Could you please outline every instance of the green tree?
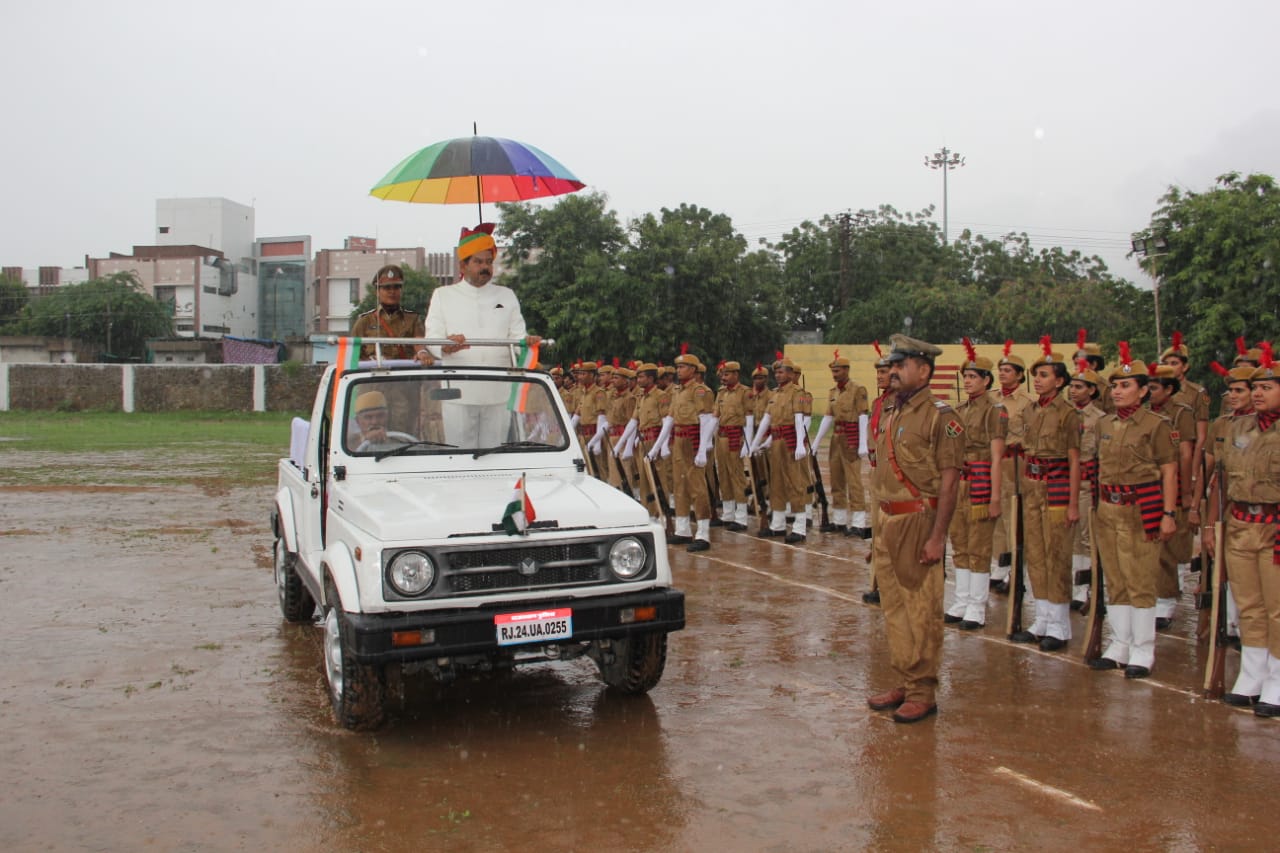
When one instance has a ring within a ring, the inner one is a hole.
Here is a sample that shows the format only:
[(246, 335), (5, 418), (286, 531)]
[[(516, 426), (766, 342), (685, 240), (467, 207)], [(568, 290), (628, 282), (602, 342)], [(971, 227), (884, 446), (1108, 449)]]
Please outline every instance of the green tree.
[(1250, 343), (1280, 337), (1280, 188), (1270, 175), (1229, 173), (1219, 176), (1213, 189), (1201, 194), (1171, 186), (1144, 232), (1134, 236), (1167, 240), (1167, 250), (1152, 252), (1138, 263), (1159, 281), (1165, 346), (1174, 329), (1182, 330), (1193, 355), (1193, 370), (1200, 379), (1207, 377), (1203, 367), (1214, 358), (1229, 364), (1236, 337), (1243, 336)]
[(0, 327), (3, 327), (19, 317), (29, 298), (27, 289), (22, 282), (7, 276), (0, 276)]
[(48, 336), (67, 336), (99, 346), (106, 354), (122, 358), (139, 359), (145, 355), (147, 339), (172, 335), (171, 317), (165, 307), (144, 291), (140, 282), (133, 273), (121, 272), (78, 284), (61, 286), (48, 295), (28, 303), (14, 326), (19, 333)]

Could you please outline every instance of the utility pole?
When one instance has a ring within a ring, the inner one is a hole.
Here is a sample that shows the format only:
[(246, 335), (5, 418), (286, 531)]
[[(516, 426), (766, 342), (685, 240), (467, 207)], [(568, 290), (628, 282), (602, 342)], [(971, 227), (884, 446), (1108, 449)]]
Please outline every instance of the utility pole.
[(951, 170), (965, 165), (965, 158), (944, 146), (941, 150), (925, 157), (924, 163), (927, 167), (942, 171), (943, 179), (943, 228), (944, 246), (948, 244), (948, 190), (947, 173)]
[(837, 289), (837, 308), (842, 311), (847, 308), (848, 300), (849, 256), (852, 216), (850, 212), (846, 210), (837, 216), (839, 241), (839, 275)]

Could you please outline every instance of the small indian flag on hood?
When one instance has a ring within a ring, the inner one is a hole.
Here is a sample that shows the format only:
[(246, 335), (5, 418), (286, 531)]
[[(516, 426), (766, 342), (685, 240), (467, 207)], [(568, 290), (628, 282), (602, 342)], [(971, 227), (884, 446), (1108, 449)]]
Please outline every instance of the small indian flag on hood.
[(525, 478), (523, 474), (515, 485), (514, 492), (504, 512), (501, 522), (502, 528), (510, 535), (521, 535), (525, 534), (529, 526), (536, 518), (535, 510), (525, 490)]

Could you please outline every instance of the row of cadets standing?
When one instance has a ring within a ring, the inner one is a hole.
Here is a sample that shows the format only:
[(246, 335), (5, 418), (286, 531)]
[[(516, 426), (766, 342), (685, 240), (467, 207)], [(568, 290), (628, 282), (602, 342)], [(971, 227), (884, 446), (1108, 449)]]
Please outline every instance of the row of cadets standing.
[(1015, 461), (1023, 455), (1023, 438), (1025, 431), (1024, 414), (1035, 398), (1024, 389), (1025, 361), (1011, 352), (1014, 341), (1006, 340), (1002, 355), (996, 366), (996, 378), (1000, 386), (991, 393), (994, 399), (1002, 403), (1007, 417), (1005, 450), (1001, 465), (1001, 481), (1008, 486), (1001, 494), (1002, 507), (993, 538), (999, 551), (991, 563), (990, 583), (998, 592), (1007, 592), (1009, 575), (1012, 561), (1014, 521), (1013, 516)]
[[(695, 355), (688, 353), (686, 344), (676, 359), (676, 384), (673, 389), (671, 411), (674, 420), (671, 441), (672, 471), (674, 482), (675, 533), (667, 540), (673, 544), (687, 544), (691, 553), (710, 549), (710, 528), (711, 514), (709, 490), (704, 470), (712, 453), (717, 425), (714, 410), (714, 397), (710, 388), (701, 382), (698, 374), (705, 373), (705, 368)], [(690, 530), (689, 516), (692, 507), (697, 530)]]
[(850, 361), (836, 350), (829, 365), (834, 383), (828, 393), (827, 414), (823, 417), (813, 444), (814, 453), (819, 452), (825, 436), (834, 429), (834, 434), (828, 455), (830, 478), (828, 494), (832, 512), (830, 523), (821, 528), (821, 532), (840, 532), (869, 539), (870, 533), (859, 451), (862, 438), (862, 425), (868, 414), (867, 390), (850, 378)]
[[(808, 453), (804, 440), (807, 435), (807, 418), (811, 411), (811, 398), (796, 382), (799, 372), (791, 360), (784, 356), (774, 362), (775, 387), (769, 396), (763, 417), (756, 430), (749, 452), (754, 454), (768, 451), (770, 524), (757, 534), (766, 537), (784, 537), (785, 542), (794, 544), (805, 541), (810, 482), (804, 461)], [(795, 514), (791, 532), (786, 530), (787, 512)]]
[(985, 625), (995, 527), (1002, 510), (1003, 485), (1001, 478), (1008, 416), (1001, 401), (989, 394), (994, 381), (992, 360), (979, 356), (968, 337), (963, 339), (967, 358), (962, 367), (962, 381), (966, 399), (957, 406), (956, 413), (964, 428), (964, 466), (961, 473), (956, 509), (949, 528), (955, 579), (955, 593), (952, 605), (944, 615), (944, 623), (958, 623), (962, 630), (977, 630)]

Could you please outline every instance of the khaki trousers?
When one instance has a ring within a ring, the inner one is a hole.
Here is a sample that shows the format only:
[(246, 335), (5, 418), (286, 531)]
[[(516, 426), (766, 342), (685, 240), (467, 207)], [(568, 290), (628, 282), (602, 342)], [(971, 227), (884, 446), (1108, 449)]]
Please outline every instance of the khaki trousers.
[(1047, 499), (1047, 482), (1023, 478), (1022, 483), (1024, 522), (1024, 564), (1033, 594), (1037, 600), (1043, 599), (1055, 604), (1069, 603), (1071, 597), (1072, 571), (1072, 539), (1075, 532), (1065, 524), (1066, 507), (1049, 507)]
[(873, 571), (879, 588), (884, 616), (891, 664), (909, 701), (931, 704), (935, 703), (943, 640), (942, 621), (945, 579), (942, 561), (922, 566), (917, 558), (931, 530), (935, 514), (931, 511), (892, 515), (880, 513), (879, 526), (873, 541)]
[(1155, 590), (1161, 544), (1158, 540), (1147, 541), (1143, 530), (1140, 508), (1135, 504), (1113, 504), (1103, 499), (1095, 514), (1097, 543), (1099, 559), (1106, 571), (1105, 582), (1108, 604), (1130, 605), (1136, 608), (1154, 608), (1156, 601)]
[(695, 452), (694, 443), (690, 438), (672, 437), (672, 458), (675, 481), (675, 510), (676, 518), (686, 518), (692, 506), (696, 520), (709, 520), (711, 516), (708, 489), (704, 469), (694, 465)]
[(866, 500), (862, 481), (861, 460), (855, 448), (850, 448), (846, 445), (844, 434), (832, 435), (829, 451), (830, 485), (829, 490), (830, 505), (832, 509), (847, 509), (857, 512), (864, 512), (866, 508)]
[(1247, 647), (1266, 647), (1273, 658), (1280, 658), (1280, 567), (1273, 563), (1273, 550), (1276, 524), (1243, 522), (1229, 516), (1225, 533), (1227, 557), (1227, 574), (1239, 611), (1241, 643)]
[(993, 549), (993, 538), (997, 521), (990, 518), (988, 505), (970, 505), (970, 482), (962, 479), (959, 484), (956, 509), (948, 530), (951, 539), (953, 565), (957, 568), (967, 569), (984, 574), (988, 573)]

